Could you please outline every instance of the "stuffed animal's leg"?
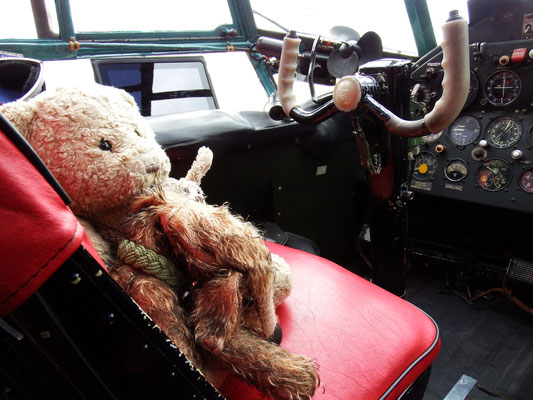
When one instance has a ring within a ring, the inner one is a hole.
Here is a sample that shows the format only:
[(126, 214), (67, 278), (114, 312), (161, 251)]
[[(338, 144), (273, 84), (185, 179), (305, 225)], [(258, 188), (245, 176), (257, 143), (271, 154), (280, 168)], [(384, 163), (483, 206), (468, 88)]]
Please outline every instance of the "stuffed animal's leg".
[(150, 317), (172, 341), (197, 368), (201, 367), (199, 360), (195, 351), (194, 341), (186, 324), (186, 318), (178, 302), (178, 299), (174, 291), (165, 283), (159, 279), (141, 272), (125, 264), (120, 264), (113, 268), (110, 274), (117, 282)]
[[(246, 282), (247, 296), (254, 300), (262, 332), (257, 332), (267, 339), (274, 330), (276, 322), (274, 311), (272, 284), (274, 277), (271, 255), (260, 234), (251, 224), (234, 215), (224, 206), (215, 207), (179, 197), (157, 207), (157, 212), (160, 216), (163, 229), (177, 254), (185, 258), (190, 268), (201, 277), (233, 277), (236, 272), (247, 277)], [(219, 318), (225, 318), (232, 311), (229, 307), (226, 314), (213, 314)], [(213, 307), (215, 302), (211, 301), (202, 305), (202, 309)], [(229, 295), (229, 286), (238, 291), (238, 286), (227, 284), (224, 289)], [(215, 340), (224, 340), (221, 333), (211, 333), (218, 336)], [(233, 302), (234, 308), (241, 305), (237, 302)]]
[(320, 382), (318, 374), (311, 361), (303, 356), (292, 354), (278, 345), (263, 339), (250, 331), (239, 329), (231, 339), (227, 342), (225, 347), (221, 353), (217, 354), (217, 359), (225, 367), (233, 371), (244, 380), (255, 386), (263, 393), (276, 400), (310, 400)]

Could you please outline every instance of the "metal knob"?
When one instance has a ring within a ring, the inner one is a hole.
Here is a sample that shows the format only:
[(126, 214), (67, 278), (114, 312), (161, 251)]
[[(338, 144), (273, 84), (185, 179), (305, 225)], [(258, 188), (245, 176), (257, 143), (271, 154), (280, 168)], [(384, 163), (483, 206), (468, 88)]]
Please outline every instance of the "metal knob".
[(512, 151), (511, 156), (513, 159), (517, 160), (521, 158), (522, 158), (523, 154), (522, 150), (516, 149)]

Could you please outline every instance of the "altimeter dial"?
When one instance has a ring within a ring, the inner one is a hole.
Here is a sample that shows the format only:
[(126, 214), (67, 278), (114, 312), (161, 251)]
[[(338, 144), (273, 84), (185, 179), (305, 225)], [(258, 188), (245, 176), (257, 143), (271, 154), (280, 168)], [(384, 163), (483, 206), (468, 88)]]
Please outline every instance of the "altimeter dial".
[(493, 148), (502, 149), (508, 148), (516, 144), (519, 140), (522, 134), (522, 127), (519, 121), (516, 120), (512, 117), (504, 116), (494, 120), (489, 124), (485, 135), (488, 142)]

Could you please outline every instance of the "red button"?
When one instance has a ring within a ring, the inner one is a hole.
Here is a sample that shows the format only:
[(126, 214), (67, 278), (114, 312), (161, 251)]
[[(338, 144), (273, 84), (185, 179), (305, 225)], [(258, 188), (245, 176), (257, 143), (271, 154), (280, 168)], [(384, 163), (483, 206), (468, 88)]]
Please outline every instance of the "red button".
[(523, 62), (526, 56), (527, 52), (527, 48), (521, 48), (517, 49), (514, 49), (511, 57), (511, 61), (515, 64), (519, 64)]

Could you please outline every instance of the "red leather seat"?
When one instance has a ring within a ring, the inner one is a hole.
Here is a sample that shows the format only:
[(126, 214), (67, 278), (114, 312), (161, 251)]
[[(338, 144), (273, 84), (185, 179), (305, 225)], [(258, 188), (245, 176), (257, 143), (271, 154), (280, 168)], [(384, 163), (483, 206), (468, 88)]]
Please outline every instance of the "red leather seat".
[[(283, 257), (289, 264), (293, 272), (293, 292), (278, 308), (277, 312), (283, 332), (282, 346), (295, 353), (306, 355), (318, 364), (321, 384), (314, 398), (318, 400), (396, 399), (430, 366), (440, 350), (440, 342), (438, 328), (432, 319), (417, 307), (327, 260), (301, 251), (269, 243), (271, 251)], [(232, 377), (224, 382), (220, 392), (229, 400), (253, 400), (266, 398), (257, 391), (236, 378)]]

